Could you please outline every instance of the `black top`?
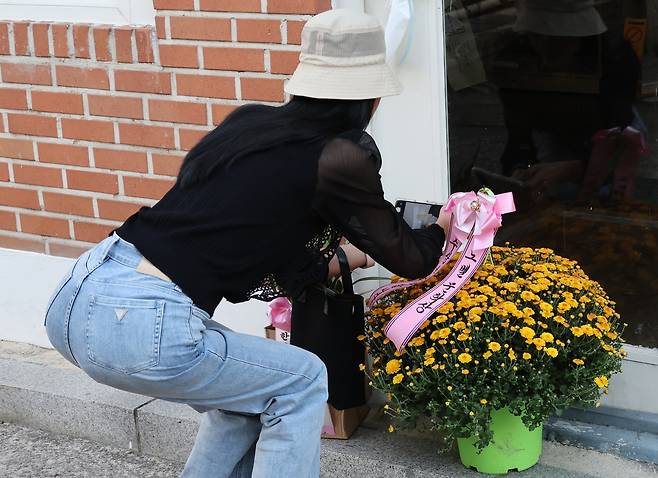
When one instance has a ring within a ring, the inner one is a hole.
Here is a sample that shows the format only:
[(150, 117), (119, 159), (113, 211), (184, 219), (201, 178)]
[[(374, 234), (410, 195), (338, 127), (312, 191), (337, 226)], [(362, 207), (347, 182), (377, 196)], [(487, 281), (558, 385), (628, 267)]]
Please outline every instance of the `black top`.
[(308, 285), (324, 281), (328, 272), (328, 263), (343, 235), (393, 273), (410, 278), (422, 277), (430, 273), (438, 261), (445, 235), (439, 226), (433, 225), (421, 231), (412, 231), (391, 204), (384, 199), (379, 173), (381, 159), (373, 138), (361, 131), (350, 131), (325, 143), (287, 144), (241, 158), (226, 169), (219, 169), (205, 181), (185, 189), (176, 185), (152, 208), (145, 207), (131, 217), (116, 231), (120, 237), (134, 244), (141, 253), (185, 292), (201, 308), (212, 314), (222, 298), (237, 303), (252, 298), (266, 300), (285, 295), (296, 298)]

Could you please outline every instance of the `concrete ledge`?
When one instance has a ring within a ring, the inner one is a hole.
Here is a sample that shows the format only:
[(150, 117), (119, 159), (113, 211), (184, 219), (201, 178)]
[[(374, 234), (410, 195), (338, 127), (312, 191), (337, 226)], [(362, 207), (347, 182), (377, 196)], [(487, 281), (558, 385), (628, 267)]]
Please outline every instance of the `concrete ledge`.
[[(115, 390), (96, 383), (51, 351), (0, 342), (0, 420), (71, 436), (79, 437), (148, 455), (153, 455), (183, 463), (191, 449), (198, 426), (199, 415), (189, 407)], [(321, 477), (434, 478), (454, 478), (483, 476), (463, 467), (455, 454), (437, 455), (437, 438), (431, 434), (389, 434), (383, 430), (384, 424), (375, 417), (364, 424), (350, 440), (322, 440)], [(655, 478), (658, 468), (611, 455), (545, 441), (541, 463), (518, 476), (524, 477), (577, 478), (610, 477)]]

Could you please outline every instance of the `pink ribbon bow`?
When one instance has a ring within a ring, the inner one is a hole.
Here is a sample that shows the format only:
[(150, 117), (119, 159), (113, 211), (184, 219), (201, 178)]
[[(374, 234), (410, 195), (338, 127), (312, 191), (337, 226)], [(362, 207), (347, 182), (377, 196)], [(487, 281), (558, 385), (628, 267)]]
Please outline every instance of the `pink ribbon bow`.
[(494, 196), (481, 192), (476, 193), (471, 191), (452, 194), (445, 206), (445, 211), (452, 214), (454, 219), (453, 230), (454, 235), (460, 242), (465, 243), (470, 235), (473, 234), (473, 249), (477, 251), (491, 247), (496, 231), (502, 225), (502, 215), (515, 210), (512, 194), (508, 193)]
[(268, 303), (268, 317), (272, 326), (279, 329), (289, 332), (291, 331), (291, 320), (292, 306), (289, 300), (284, 297), (279, 297)]
[(409, 303), (389, 321), (384, 331), (386, 335), (396, 346), (398, 350), (403, 349), (419, 328), (437, 310), (447, 303), (471, 278), (485, 259), (493, 242), (496, 231), (502, 224), (502, 215), (515, 210), (512, 193), (506, 193), (495, 196), (486, 192), (478, 192), (456, 193), (450, 196), (445, 208), (447, 212), (452, 213), (449, 232), (442, 255), (435, 269), (427, 278), (390, 284), (377, 290), (371, 296), (367, 304), (371, 307), (378, 301), (391, 292), (418, 284), (437, 274), (451, 259), (465, 242), (464, 250), (453, 268), (442, 281), (413, 301)]

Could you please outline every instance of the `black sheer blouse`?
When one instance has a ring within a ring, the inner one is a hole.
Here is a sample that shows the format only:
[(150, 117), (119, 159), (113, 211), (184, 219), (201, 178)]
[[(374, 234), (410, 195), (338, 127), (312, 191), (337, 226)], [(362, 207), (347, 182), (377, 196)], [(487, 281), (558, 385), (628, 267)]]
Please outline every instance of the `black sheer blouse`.
[(205, 182), (186, 189), (175, 186), (152, 208), (143, 208), (116, 230), (119, 236), (135, 245), (144, 256), (169, 277), (200, 307), (211, 314), (223, 297), (232, 302), (241, 302), (252, 298), (266, 300), (285, 295), (296, 298), (309, 285), (324, 281), (328, 272), (328, 264), (342, 235), (392, 272), (405, 277), (414, 278), (429, 274), (438, 261), (444, 240), (442, 228), (433, 225), (421, 231), (412, 231), (384, 196), (379, 173), (381, 157), (373, 139), (363, 131), (349, 131), (325, 143), (287, 144), (248, 156), (215, 173)]

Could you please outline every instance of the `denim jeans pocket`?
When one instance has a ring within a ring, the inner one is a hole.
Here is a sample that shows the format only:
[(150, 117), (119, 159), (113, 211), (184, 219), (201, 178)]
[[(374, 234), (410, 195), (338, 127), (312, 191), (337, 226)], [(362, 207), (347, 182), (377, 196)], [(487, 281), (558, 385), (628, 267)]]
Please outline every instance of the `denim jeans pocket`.
[(114, 371), (130, 374), (156, 366), (159, 362), (164, 306), (164, 300), (129, 299), (98, 295), (91, 297), (86, 332), (88, 359), (97, 365)]

